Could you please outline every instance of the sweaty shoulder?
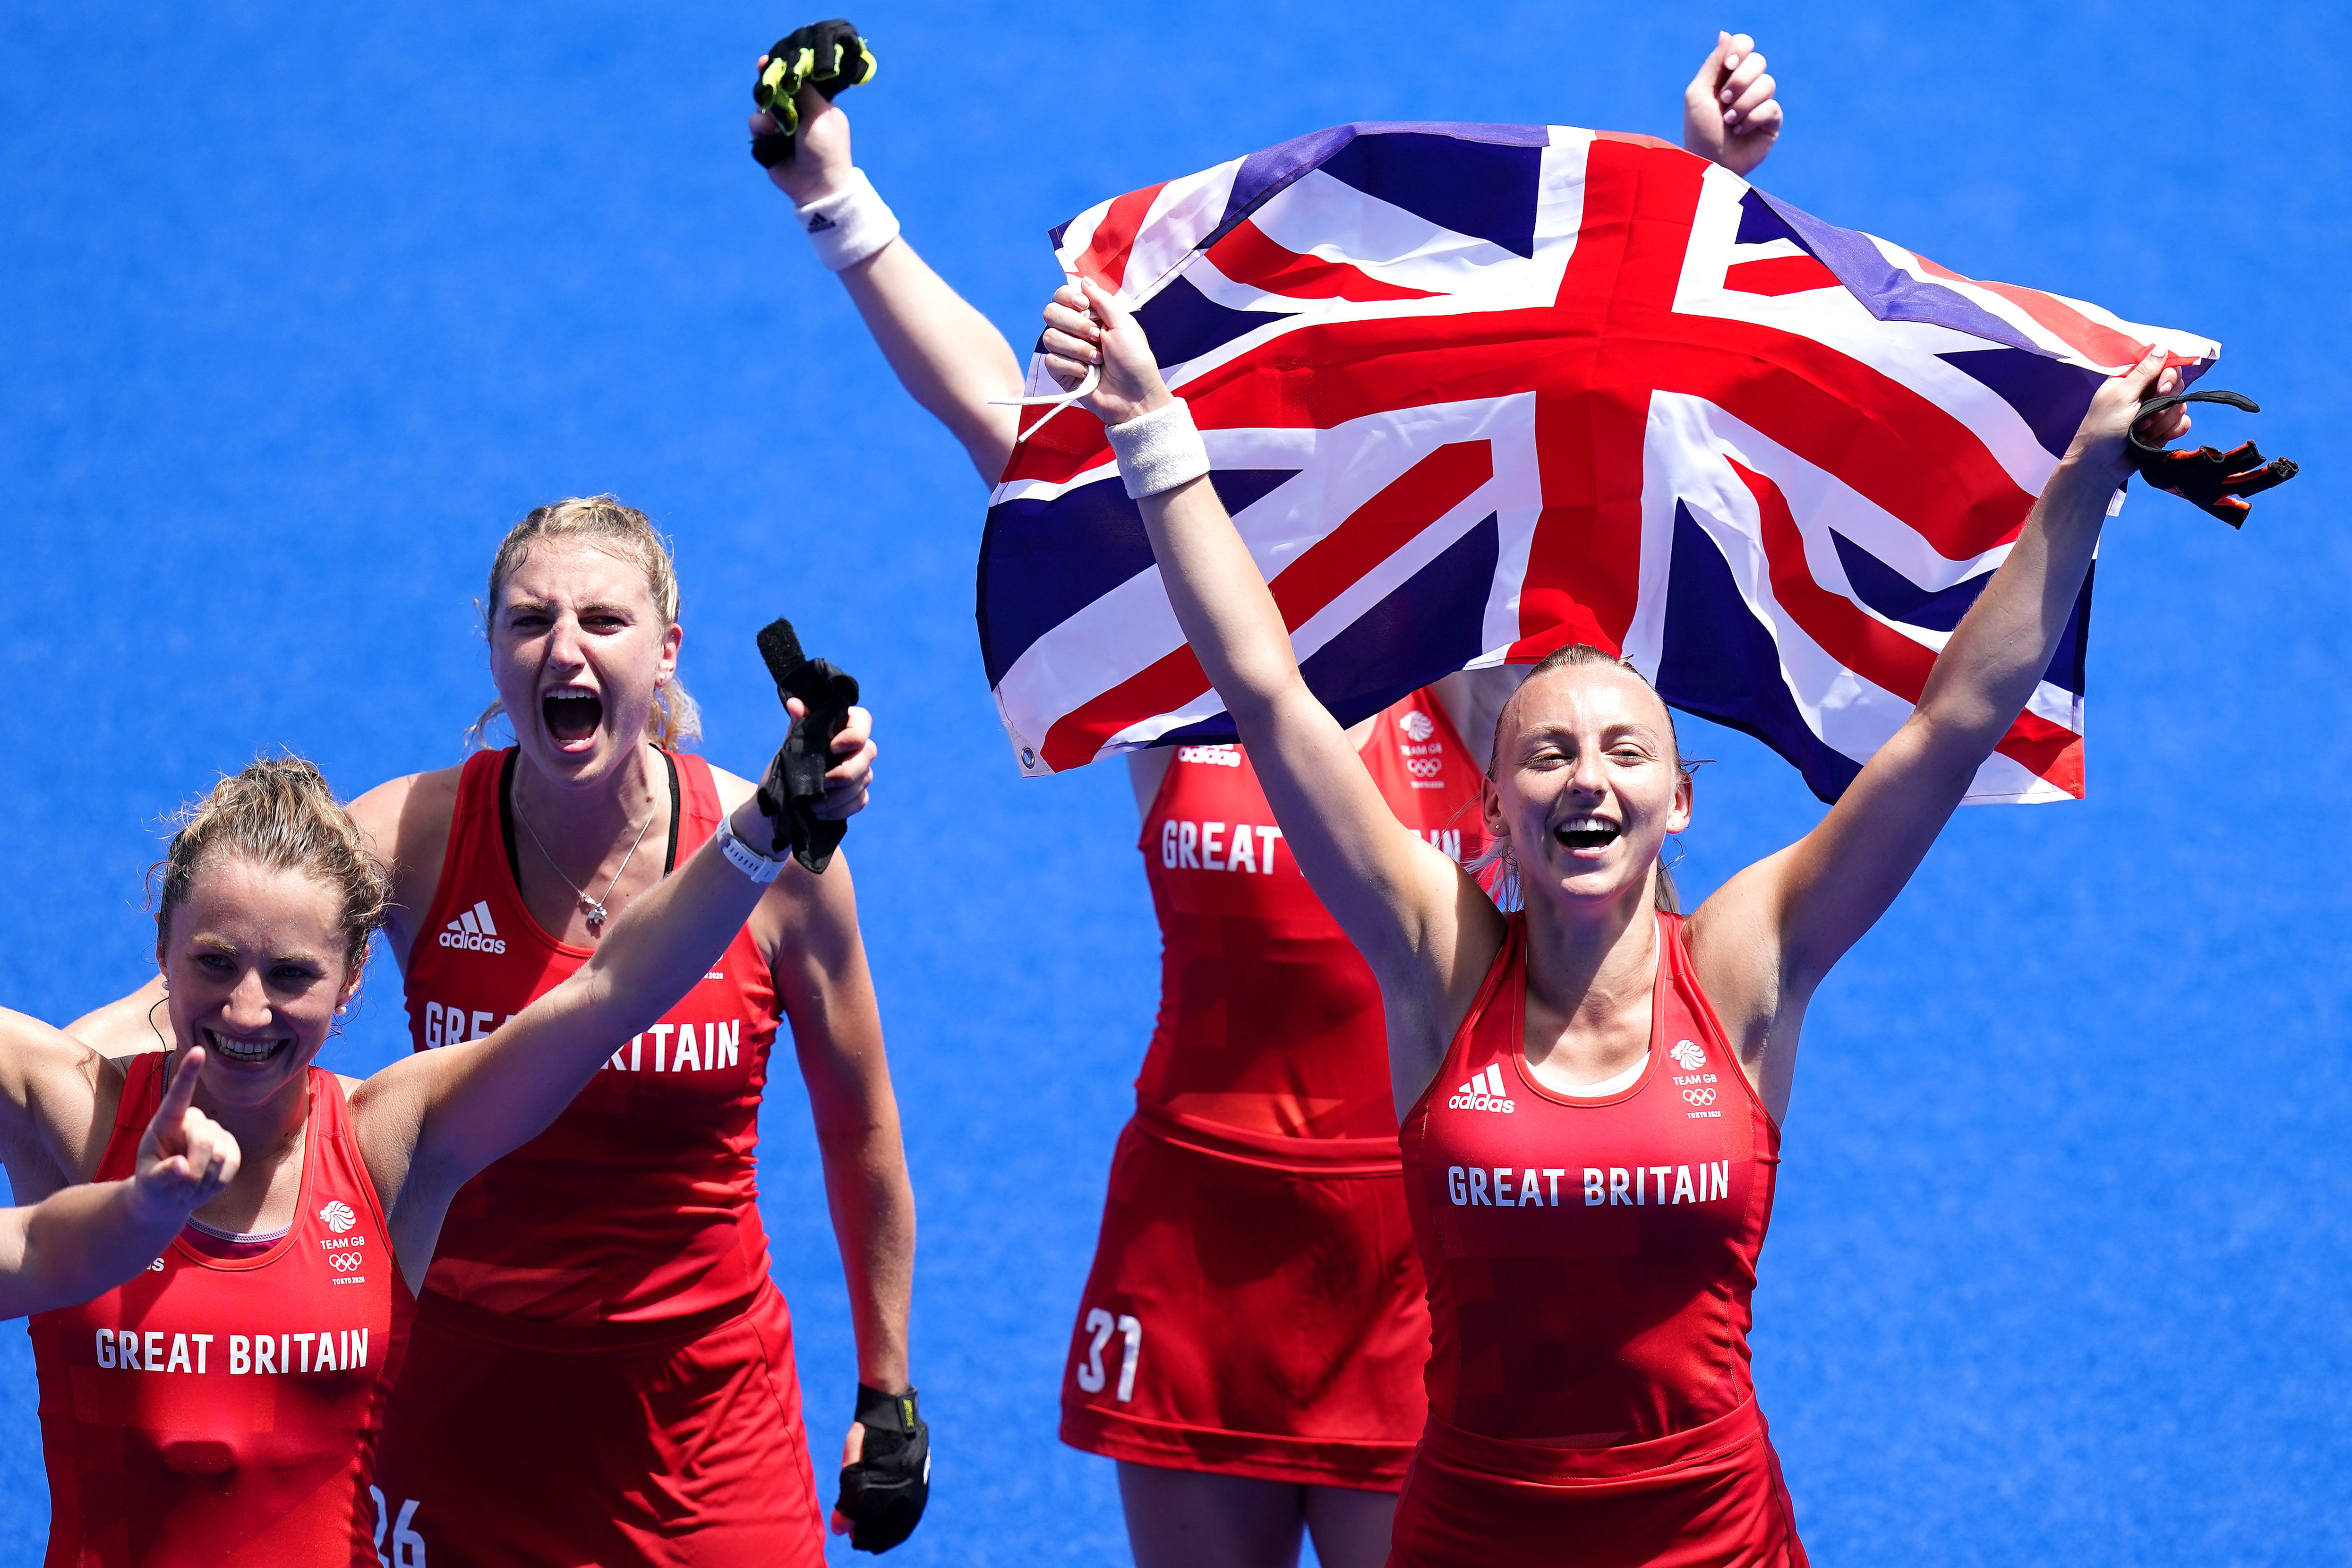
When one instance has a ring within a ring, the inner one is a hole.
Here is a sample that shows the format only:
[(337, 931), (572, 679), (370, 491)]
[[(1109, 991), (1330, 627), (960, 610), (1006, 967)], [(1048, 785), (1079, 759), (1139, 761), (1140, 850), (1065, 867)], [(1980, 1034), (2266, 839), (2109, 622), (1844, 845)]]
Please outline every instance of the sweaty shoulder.
[(414, 925), (430, 907), (451, 831), (462, 769), (461, 765), (398, 777), (366, 792), (350, 804), (349, 812), (393, 877), (394, 898), (386, 933), (404, 969)]

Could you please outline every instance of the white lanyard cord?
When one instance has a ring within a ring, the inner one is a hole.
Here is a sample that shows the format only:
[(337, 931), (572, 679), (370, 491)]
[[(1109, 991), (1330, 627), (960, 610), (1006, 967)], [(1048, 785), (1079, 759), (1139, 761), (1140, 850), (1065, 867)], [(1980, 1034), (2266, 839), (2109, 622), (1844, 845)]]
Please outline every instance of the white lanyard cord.
[[(1016, 447), (1027, 437), (1042, 427), (1065, 408), (1092, 394), (1100, 384), (1100, 363), (1089, 364), (1081, 383), (1066, 394), (987, 399), (988, 405), (1021, 408), (1050, 405), (1046, 414), (1025, 429), (1021, 429), (1016, 415), (1016, 433), (1013, 443)], [(1065, 276), (1073, 283), (1079, 281), (1076, 273), (1066, 271)]]

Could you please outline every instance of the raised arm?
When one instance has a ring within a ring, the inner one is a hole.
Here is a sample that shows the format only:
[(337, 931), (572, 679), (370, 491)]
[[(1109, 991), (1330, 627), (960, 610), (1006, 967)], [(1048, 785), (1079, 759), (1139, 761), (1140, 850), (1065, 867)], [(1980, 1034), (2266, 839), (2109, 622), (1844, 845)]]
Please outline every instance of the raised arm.
[[(1443, 1040), (1459, 972), (1467, 964), (1472, 990), (1502, 938), (1502, 921), (1484, 895), (1448, 857), (1398, 823), (1336, 721), (1307, 688), (1297, 667), (1282, 612), (1199, 463), (1187, 477), (1130, 478), (1171, 605), (1188, 640), (1234, 720), (1303, 875), (1380, 977), (1389, 1007), (1392, 1047), (1405, 1034)], [(1046, 310), (1048, 367), (1067, 384), (1075, 384), (1089, 363), (1103, 363), (1102, 385), (1087, 401), (1124, 447), (1190, 429), (1189, 416), (1162, 384), (1142, 329), (1110, 297), (1088, 282), (1083, 294), (1066, 286)]]
[[(2011, 552), (1945, 644), (1910, 717), (1874, 754), (1822, 822), (1800, 842), (1733, 877), (1694, 917), (1691, 941), (1703, 979), (1737, 1040), (1746, 1031), (1754, 1048), (1774, 1043), (1776, 1021), (1796, 1019), (1821, 977), (1885, 912), (1923, 858), (1977, 773), (2022, 710), (2054, 653), (2090, 565), (2111, 499), (2128, 472), (2123, 442), (2141, 399), (2177, 382), (2157, 350), (2098, 390), (2066, 455), (2048, 479)], [(2184, 411), (2177, 407), (2151, 419), (2146, 437), (2168, 442), (2189, 427)], [(1768, 1096), (1786, 1093), (1786, 1052), (1777, 1079), (1769, 1059), (1763, 1078)]]
[(140, 1145), (135, 1175), (124, 1180), (65, 1187), (32, 1206), (0, 1210), (0, 1318), (21, 1316), (89, 1300), (140, 1274), (170, 1243), (193, 1213), (235, 1177), (241, 1155), (235, 1138), (191, 1105), (205, 1054), (200, 1046), (184, 1055)]
[[(1023, 368), (1003, 333), (944, 282), (898, 231), (897, 222), (852, 162), (848, 118), (838, 106), (810, 86), (799, 91), (800, 121), (793, 156), (768, 170), (769, 177), (794, 204), (803, 229), (821, 215), (830, 229), (846, 214), (883, 244), (836, 271), (905, 390), (957, 437), (985, 483), (994, 486), (1011, 456), (1017, 409), (990, 406), (988, 399), (1021, 395)], [(763, 110), (751, 120), (754, 135), (773, 131), (774, 123)], [(865, 238), (834, 259), (845, 259), (873, 240)]]
[[(404, 1058), (367, 1080), (352, 1096), (362, 1151), (386, 1206), (404, 1271), (421, 1282), (448, 1199), (473, 1173), (547, 1128), (620, 1042), (647, 1027), (706, 975), (767, 889), (721, 853), (726, 831), (759, 858), (782, 856), (768, 817), (748, 800), (732, 812), (721, 832), (621, 914), (587, 964), (484, 1038)], [(859, 744), (859, 756), (834, 771), (863, 764), (871, 747), (845, 731), (837, 745)]]

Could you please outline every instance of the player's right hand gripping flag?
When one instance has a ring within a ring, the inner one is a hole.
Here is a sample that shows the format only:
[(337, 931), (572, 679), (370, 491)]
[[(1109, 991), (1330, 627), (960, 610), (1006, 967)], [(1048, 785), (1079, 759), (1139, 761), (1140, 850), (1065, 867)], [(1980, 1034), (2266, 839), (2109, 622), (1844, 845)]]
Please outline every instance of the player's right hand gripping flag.
[[(2100, 382), (2160, 342), (2189, 379), (2214, 362), (2218, 344), (2048, 293), (1966, 279), (1891, 242), (1828, 225), (1663, 142), (1563, 127), (1364, 123), (1323, 132), (1097, 205), (1052, 235), (1062, 265), (1114, 290), (1145, 325), (1170, 386), (1191, 402), (1222, 497), (1276, 593), (1309, 686), (1347, 723), (1454, 669), (1532, 660), (1572, 639), (1623, 653), (1677, 706), (1761, 737), (1832, 800), (1909, 712), (1940, 645), (2004, 555)], [(1184, 642), (1097, 417), (1071, 406), (1023, 440), (993, 496), (980, 567), (978, 616), (987, 671), (1024, 771), (1042, 774), (1145, 745), (1233, 740), (1233, 726)], [(1972, 784), (1969, 800), (2039, 801), (2081, 795), (2086, 584), (2071, 626), (2025, 711)], [(1033, 363), (1032, 392), (1058, 391)]]

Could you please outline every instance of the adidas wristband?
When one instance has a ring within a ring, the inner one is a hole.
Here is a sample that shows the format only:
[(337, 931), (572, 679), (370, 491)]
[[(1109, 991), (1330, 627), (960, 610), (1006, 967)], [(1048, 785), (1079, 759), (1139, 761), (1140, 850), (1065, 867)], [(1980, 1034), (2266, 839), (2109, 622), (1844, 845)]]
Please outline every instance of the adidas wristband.
[(836, 274), (877, 254), (900, 233), (898, 221), (862, 170), (852, 168), (846, 188), (794, 208), (822, 265)]
[(1185, 399), (1178, 397), (1166, 406), (1106, 429), (1128, 496), (1133, 500), (1159, 494), (1208, 473), (1211, 466), (1203, 440), (1193, 423)]

